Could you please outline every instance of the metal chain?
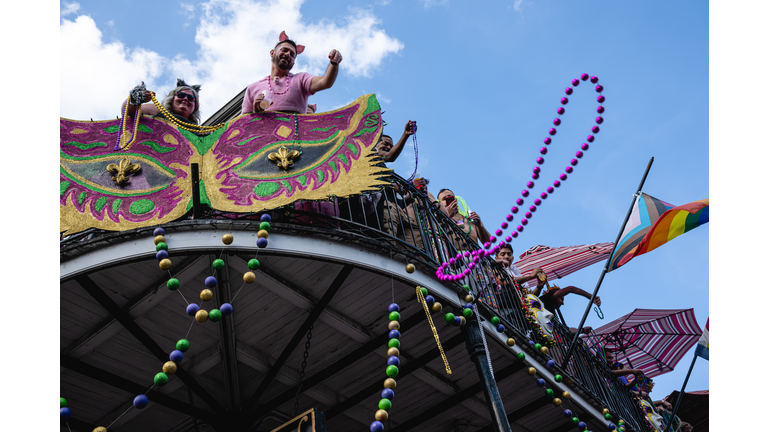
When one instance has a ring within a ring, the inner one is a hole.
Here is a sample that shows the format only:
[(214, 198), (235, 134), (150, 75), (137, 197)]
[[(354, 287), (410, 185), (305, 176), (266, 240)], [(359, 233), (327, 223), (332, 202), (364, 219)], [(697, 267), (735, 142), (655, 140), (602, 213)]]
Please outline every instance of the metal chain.
[[(190, 404), (193, 408), (195, 405), (194, 406), (193, 396), (191, 388), (187, 386), (188, 391), (188, 395), (190, 403)], [(193, 416), (192, 418), (193, 420), (194, 428), (195, 432), (199, 432), (197, 418)]]
[(296, 416), (298, 409), (299, 405), (299, 401), (301, 394), (303, 382), (305, 375), (305, 371), (311, 343), (313, 324), (309, 328), (307, 335), (307, 340), (305, 344), (305, 350), (303, 354), (303, 359), (300, 370), (296, 396), (294, 405), (293, 410), (293, 416)]

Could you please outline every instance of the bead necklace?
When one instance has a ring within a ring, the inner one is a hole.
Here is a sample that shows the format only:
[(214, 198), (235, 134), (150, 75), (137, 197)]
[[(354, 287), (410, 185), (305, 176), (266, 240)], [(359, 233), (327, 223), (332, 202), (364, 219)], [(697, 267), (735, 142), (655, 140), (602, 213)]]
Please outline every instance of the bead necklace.
[[(301, 143), (299, 139), (299, 135), (298, 118), (296, 113), (293, 114), (294, 120), (294, 143), (298, 144), (298, 148), (299, 154), (300, 156), (302, 153)], [(293, 148), (293, 145), (290, 147)]]
[(378, 409), (375, 414), (375, 419), (370, 426), (370, 431), (375, 432), (382, 432), (384, 429), (384, 424), (389, 418), (389, 411), (393, 406), (392, 401), (395, 395), (394, 390), (397, 384), (395, 378), (399, 373), (400, 362), (399, 358), (400, 340), (401, 335), (400, 330), (400, 308), (395, 302), (388, 306), (389, 318), (390, 322), (388, 326), (389, 332), (389, 338), (387, 356), (388, 356), (386, 372), (387, 377), (384, 382), (384, 389), (381, 393), (381, 398), (378, 404)]
[(415, 121), (412, 122), (409, 122), (414, 129), (414, 132), (412, 136), (413, 146), (414, 144), (415, 166), (414, 171), (412, 175), (406, 181), (411, 182), (415, 177), (418, 171), (418, 151), (417, 140), (415, 132)]
[[(511, 208), (511, 213), (506, 216), (506, 221), (501, 223), (501, 229), (496, 230), (495, 235), (490, 237), (489, 242), (485, 242), (483, 246), (484, 250), (474, 251), (473, 254), (480, 257), (489, 256), (497, 252), (505, 244), (509, 244), (523, 231), (533, 214), (546, 198), (567, 179), (567, 174), (573, 173), (573, 167), (578, 164), (578, 159), (582, 158), (590, 143), (596, 138), (590, 133), (575, 155), (576, 156), (559, 176), (559, 180), (555, 180), (551, 186), (547, 187), (545, 192), (541, 192), (540, 197), (535, 199), (515, 230), (501, 242), (493, 246), (501, 236), (508, 225), (514, 218), (513, 214), (518, 213), (519, 209), (524, 203), (524, 198), (528, 197), (534, 185), (534, 181), (528, 181), (525, 188), (521, 193), (521, 197), (516, 200), (516, 205)], [(454, 281), (463, 279), (471, 273), (471, 269), (465, 269), (462, 273), (452, 274), (447, 273), (449, 267), (448, 263), (444, 263), (437, 269), (436, 274), (440, 280)], [(606, 100), (602, 93), (604, 87), (598, 83), (598, 77), (584, 73), (580, 77), (581, 81), (588, 81), (596, 85), (595, 91), (599, 93), (596, 101), (600, 104), (596, 110), (599, 115), (605, 111), (602, 103)], [(541, 171), (540, 165), (544, 163), (543, 157), (548, 151), (547, 147), (542, 147), (539, 151), (541, 155), (536, 160), (536, 165), (533, 169), (532, 179), (537, 180)], [(597, 134), (600, 130), (599, 125), (605, 120), (601, 115), (595, 118), (596, 125), (590, 129), (593, 134)], [(557, 131), (554, 127), (548, 130), (549, 136), (544, 139), (545, 146), (552, 142), (551, 136), (555, 135)], [(574, 88), (578, 86), (580, 82), (578, 77), (570, 82)], [(569, 101), (567, 97), (563, 97), (560, 101), (561, 105), (566, 105)], [(565, 91), (566, 95), (571, 95), (574, 89), (568, 86)], [(564, 114), (565, 110), (562, 106), (557, 109), (558, 116)], [(558, 117), (553, 122), (554, 126), (559, 126), (562, 120)]]
[(225, 122), (214, 126), (202, 126), (190, 123), (180, 121), (161, 104), (156, 98), (154, 92), (151, 92), (151, 97), (153, 102), (159, 111), (172, 123), (178, 127), (193, 133), (211, 133), (227, 125)]
[(125, 108), (123, 112), (123, 117), (118, 130), (118, 136), (116, 144), (113, 151), (122, 150), (127, 151), (133, 144), (136, 140), (137, 136), (139, 120), (141, 116), (141, 104), (137, 106), (137, 110), (134, 116), (134, 124), (132, 134), (127, 143), (121, 144), (122, 137), (126, 130), (127, 122), (127, 114), (128, 106), (130, 102), (130, 97), (126, 101)]
[[(272, 79), (268, 75), (267, 80), (270, 92), (274, 95), (282, 95), (288, 92), (289, 91), (290, 75), (286, 75), (286, 89), (281, 93), (274, 92), (272, 88), (271, 83)], [(275, 80), (276, 78), (276, 83), (279, 78), (276, 75)]]

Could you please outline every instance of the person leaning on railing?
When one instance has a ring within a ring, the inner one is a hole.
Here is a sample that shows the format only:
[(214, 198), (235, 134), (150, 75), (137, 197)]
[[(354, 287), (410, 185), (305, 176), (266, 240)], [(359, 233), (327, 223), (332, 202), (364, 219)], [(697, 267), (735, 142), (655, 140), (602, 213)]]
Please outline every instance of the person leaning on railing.
[[(482, 243), (489, 242), (490, 238), (490, 234), (484, 225), (480, 217), (476, 212), (472, 212), (466, 217), (459, 213), (458, 208), (458, 203), (454, 193), (449, 189), (441, 189), (438, 194), (437, 198), (441, 205), (441, 210), (465, 233), (470, 237), (475, 244), (478, 240)], [(462, 241), (456, 241), (460, 239), (452, 238), (452, 241), (458, 250), (464, 249), (460, 245)]]
[[(495, 259), (519, 285), (536, 278), (539, 273), (543, 273), (545, 271), (540, 267), (535, 268), (527, 275), (523, 275), (521, 271), (512, 263), (514, 254), (512, 246), (508, 244), (503, 243), (496, 254)], [(546, 280), (537, 279), (537, 288), (531, 292), (538, 296)]]
[[(384, 188), (382, 192), (372, 192), (340, 200), (339, 208), (341, 217), (359, 224), (363, 224), (375, 229), (385, 231), (392, 235), (393, 228), (385, 229), (388, 224), (384, 224), (384, 208), (387, 202), (396, 202), (395, 191), (400, 192), (400, 187), (396, 183), (389, 187)], [(394, 146), (392, 139), (389, 135), (381, 134), (373, 150), (374, 156), (379, 158), (378, 166), (385, 167), (387, 162), (394, 162), (402, 151), (405, 141), (416, 132), (416, 122), (409, 120), (406, 124), (402, 136)]]
[(622, 363), (615, 361), (614, 353), (610, 350), (604, 349), (604, 355), (606, 360), (606, 364), (608, 365), (612, 372), (622, 384), (629, 388), (635, 386), (636, 378), (630, 381), (626, 378), (626, 375), (635, 375), (635, 377), (643, 375), (643, 371), (638, 369), (624, 369)]

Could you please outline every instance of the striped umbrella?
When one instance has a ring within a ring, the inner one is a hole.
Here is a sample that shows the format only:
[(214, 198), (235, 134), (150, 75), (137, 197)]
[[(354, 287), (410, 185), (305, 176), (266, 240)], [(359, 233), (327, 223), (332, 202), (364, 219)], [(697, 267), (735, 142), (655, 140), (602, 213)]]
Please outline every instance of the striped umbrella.
[[(520, 256), (520, 260), (513, 264), (525, 274), (537, 267), (541, 267), (545, 272), (549, 281), (561, 278), (576, 271), (601, 261), (608, 259), (613, 247), (613, 242), (607, 242), (588, 245), (569, 246), (552, 248), (540, 245), (530, 248)], [(537, 283), (534, 279), (523, 285), (530, 288)]]
[(595, 330), (593, 335), (584, 341), (596, 351), (603, 347), (615, 352), (616, 361), (626, 361), (630, 368), (642, 370), (647, 377), (655, 377), (673, 370), (683, 356), (698, 340), (702, 332), (696, 321), (693, 309), (662, 310), (658, 309), (635, 309), (634, 311)]

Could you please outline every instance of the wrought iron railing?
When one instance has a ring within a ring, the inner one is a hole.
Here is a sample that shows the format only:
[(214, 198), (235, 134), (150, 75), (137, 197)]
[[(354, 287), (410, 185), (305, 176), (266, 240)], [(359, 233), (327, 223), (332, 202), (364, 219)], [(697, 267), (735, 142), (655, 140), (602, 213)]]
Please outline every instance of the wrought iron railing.
[[(480, 301), (480, 316), (488, 320), (498, 315), (508, 332), (535, 344), (544, 342), (536, 330), (526, 317), (521, 298), (525, 292), (491, 256), (474, 260), (473, 254), (485, 250), (473, 241), (454, 221), (441, 211), (438, 203), (430, 200), (426, 194), (398, 175), (394, 174), (387, 177), (391, 184), (378, 190), (346, 198), (329, 197), (327, 202), (299, 202), (269, 212), (276, 228), (309, 227), (318, 232), (341, 233), (388, 247), (390, 253), (402, 253), (408, 260), (419, 261), (434, 269), (454, 259), (448, 270), (457, 273), (471, 267), (471, 275), (463, 281)], [(549, 347), (548, 357), (554, 360), (563, 375), (576, 383), (579, 389), (626, 422), (630, 430), (642, 431), (647, 429), (632, 392), (617, 379), (605, 363), (579, 339), (567, 366), (561, 363), (572, 341), (571, 329), (554, 318), (554, 344)], [(60, 240), (61, 248), (67, 248), (98, 237), (109, 232), (92, 229)], [(203, 219), (258, 220), (261, 214), (238, 214), (207, 210), (203, 214)], [(465, 256), (460, 260), (454, 260), (460, 251)]]

